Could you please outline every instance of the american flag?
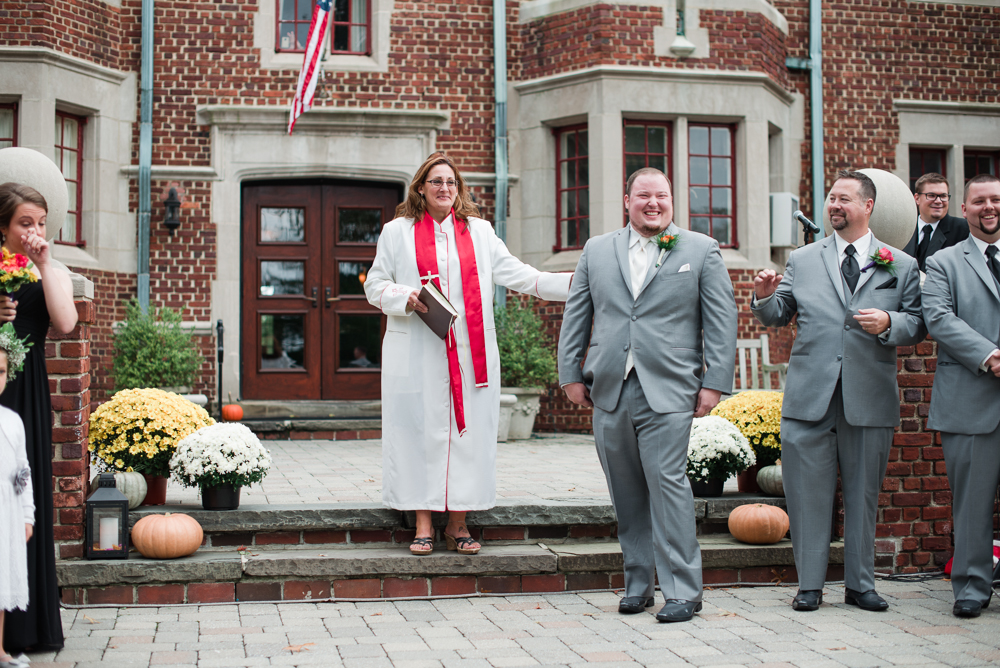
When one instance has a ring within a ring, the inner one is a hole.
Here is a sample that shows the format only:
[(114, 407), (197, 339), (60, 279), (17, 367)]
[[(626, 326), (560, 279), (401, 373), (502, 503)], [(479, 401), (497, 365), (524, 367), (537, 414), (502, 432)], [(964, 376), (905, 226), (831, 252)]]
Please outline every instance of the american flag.
[(304, 61), (299, 77), (294, 100), (291, 107), (288, 134), (292, 133), (297, 118), (310, 109), (313, 101), (319, 73), (319, 57), (322, 51), (323, 41), (326, 35), (332, 0), (316, 0), (309, 29)]

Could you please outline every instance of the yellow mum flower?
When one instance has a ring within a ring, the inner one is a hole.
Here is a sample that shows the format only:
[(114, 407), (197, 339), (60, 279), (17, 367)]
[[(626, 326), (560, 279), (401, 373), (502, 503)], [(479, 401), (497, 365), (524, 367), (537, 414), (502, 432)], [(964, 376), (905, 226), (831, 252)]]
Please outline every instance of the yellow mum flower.
[(132, 470), (163, 475), (169, 473), (168, 462), (178, 442), (197, 429), (216, 423), (204, 409), (176, 395), (153, 388), (122, 390), (92, 413), (90, 420), (88, 450), (95, 455), (95, 461), (100, 462), (110, 470)]

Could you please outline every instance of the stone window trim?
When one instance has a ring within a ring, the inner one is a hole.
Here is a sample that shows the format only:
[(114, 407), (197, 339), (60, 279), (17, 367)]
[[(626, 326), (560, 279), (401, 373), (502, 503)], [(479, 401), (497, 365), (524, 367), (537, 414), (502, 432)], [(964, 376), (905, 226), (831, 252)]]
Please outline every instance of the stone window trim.
[[(655, 55), (680, 59), (689, 58), (705, 58), (710, 56), (709, 31), (700, 24), (700, 10), (719, 11), (740, 11), (759, 14), (772, 24), (783, 34), (789, 35), (788, 21), (770, 0), (684, 0), (684, 24), (682, 34), (678, 34), (678, 0), (650, 0), (643, 5), (662, 8), (663, 25), (653, 26), (654, 50)], [(635, 5), (634, 0), (523, 0), (519, 6), (518, 22), (522, 24), (600, 4), (626, 7)], [(979, 0), (979, 2), (1000, 2), (1000, 0)]]
[[(67, 217), (72, 216), (73, 222), (69, 231), (65, 223), (55, 243), (86, 248), (82, 225), (84, 180), (85, 133), (87, 126), (87, 116), (79, 115), (57, 109), (55, 113), (55, 123), (56, 133), (54, 145), (54, 155), (57, 166), (62, 170), (67, 186), (71, 193), (75, 192), (75, 197), (70, 197)], [(67, 130), (72, 123), (76, 125), (75, 141), (71, 139)]]
[(5, 132), (0, 128), (0, 149), (10, 147), (14, 147), (18, 146), (18, 101), (8, 102), (0, 101), (0, 114), (6, 112), (10, 112), (11, 120), (11, 126), (9, 132)]
[[(347, 21), (336, 21), (337, 4), (342, 0), (331, 0), (331, 7), (327, 32), (324, 41), (323, 49), (333, 55), (353, 55), (370, 56), (371, 14), (371, 0), (343, 0), (347, 5)], [(306, 46), (297, 39), (301, 36), (305, 38), (311, 23), (311, 11), (309, 20), (300, 20), (294, 17), (299, 16), (299, 11), (304, 5), (313, 10), (317, 0), (274, 0), (276, 7), (276, 15), (280, 19), (275, 21), (276, 38), (276, 51), (280, 53), (292, 53), (303, 54)], [(336, 36), (341, 29), (351, 32), (360, 30), (365, 48), (357, 50), (345, 49), (338, 49)], [(281, 5), (288, 2), (293, 3), (294, 10), (292, 19), (280, 20)], [(282, 31), (290, 28), (295, 44), (286, 46), (282, 41)], [(364, 5), (363, 17), (361, 21), (356, 20), (355, 12), (356, 4)]]
[(896, 165), (895, 174), (908, 183), (911, 169), (910, 161), (911, 149), (938, 149), (945, 152), (946, 159), (944, 165), (952, 196), (949, 207), (949, 214), (961, 217), (962, 191), (967, 180), (965, 158), (974, 154), (1000, 153), (1000, 104), (992, 103), (936, 101), (906, 99), (894, 99), (893, 108), (899, 118), (899, 142), (896, 147)]
[[(394, 0), (368, 0), (368, 55), (325, 53), (321, 58), (321, 68), (327, 72), (389, 72), (390, 23)], [(301, 70), (303, 63), (303, 52), (280, 51), (278, 39), (278, 0), (260, 2), (253, 20), (253, 45), (260, 55), (260, 69), (296, 72)], [(317, 98), (323, 98), (322, 77), (317, 88)]]
[(84, 155), (86, 183), (82, 195), (82, 231), (87, 243), (86, 249), (72, 244), (53, 243), (50, 247), (53, 258), (72, 268), (99, 268), (111, 271), (134, 272), (136, 221), (127, 204), (127, 184), (118, 171), (128, 164), (131, 156), (131, 145), (119, 138), (130, 135), (137, 112), (138, 74), (116, 70), (44, 47), (0, 45), (0, 90), (5, 91), (0, 102), (18, 102), (18, 146), (34, 149), (54, 159), (54, 118), (57, 111), (86, 116), (88, 120), (84, 130)]

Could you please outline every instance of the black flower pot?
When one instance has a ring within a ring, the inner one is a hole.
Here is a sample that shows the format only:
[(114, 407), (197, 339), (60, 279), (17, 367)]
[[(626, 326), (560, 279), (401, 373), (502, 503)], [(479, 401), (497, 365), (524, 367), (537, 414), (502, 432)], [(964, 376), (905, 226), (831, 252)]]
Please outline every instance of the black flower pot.
[(241, 487), (227, 484), (223, 484), (216, 486), (202, 486), (201, 490), (202, 494), (202, 504), (204, 509), (209, 510), (234, 510), (239, 508)]
[(709, 479), (705, 481), (700, 481), (689, 479), (694, 497), (722, 497), (725, 480), (721, 479)]

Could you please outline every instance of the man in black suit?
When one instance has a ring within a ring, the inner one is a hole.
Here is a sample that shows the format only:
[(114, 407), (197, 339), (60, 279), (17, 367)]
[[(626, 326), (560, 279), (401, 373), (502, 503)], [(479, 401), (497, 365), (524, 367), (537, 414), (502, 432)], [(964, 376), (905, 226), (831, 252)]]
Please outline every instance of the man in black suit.
[(902, 250), (917, 259), (920, 270), (925, 271), (926, 258), (943, 248), (953, 246), (969, 237), (969, 228), (965, 219), (948, 215), (950, 194), (948, 182), (943, 175), (931, 172), (920, 177), (915, 184), (915, 198), (919, 213), (916, 230), (912, 238)]

